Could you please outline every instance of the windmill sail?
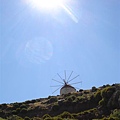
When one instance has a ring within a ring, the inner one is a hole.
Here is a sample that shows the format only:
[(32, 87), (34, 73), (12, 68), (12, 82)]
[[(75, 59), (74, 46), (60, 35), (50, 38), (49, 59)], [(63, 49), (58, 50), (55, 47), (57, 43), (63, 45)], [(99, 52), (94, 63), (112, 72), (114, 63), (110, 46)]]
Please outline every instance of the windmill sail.
[[(50, 86), (58, 89), (55, 89), (52, 93), (52, 94), (56, 92), (60, 89), (60, 95), (69, 93), (74, 92), (76, 92), (76, 89), (72, 86), (70, 85), (78, 84), (82, 82), (80, 81), (74, 82), (70, 84), (70, 82), (74, 80), (80, 76), (78, 75), (74, 76), (76, 77), (71, 77), (74, 75), (72, 70), (69, 75), (69, 72), (68, 74), (66, 70), (65, 69), (63, 73), (61, 77), (61, 74), (57, 73), (58, 81), (56, 78), (51, 80), (55, 81), (57, 81), (55, 82), (62, 84), (60, 85), (54, 85)], [(59, 81), (60, 78), (62, 81)]]

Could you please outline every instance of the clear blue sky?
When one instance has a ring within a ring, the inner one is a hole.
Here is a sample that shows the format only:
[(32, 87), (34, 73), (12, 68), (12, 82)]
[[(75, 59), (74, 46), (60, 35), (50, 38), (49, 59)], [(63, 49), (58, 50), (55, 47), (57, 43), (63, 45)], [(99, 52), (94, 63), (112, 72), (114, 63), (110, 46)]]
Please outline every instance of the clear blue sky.
[[(107, 84), (120, 83), (120, 0), (64, 0), (64, 3), (55, 8), (45, 8), (41, 6), (33, 5), (32, 0), (0, 0), (0, 103), (22, 102), (22, 101), (34, 99), (43, 97), (47, 97), (52, 94), (50, 86), (52, 79), (58, 73), (64, 72), (64, 70), (72, 70), (79, 74), (82, 85), (78, 83), (77, 87), (83, 89), (89, 89), (93, 86), (98, 87)], [(55, 94), (59, 94), (59, 90)]]

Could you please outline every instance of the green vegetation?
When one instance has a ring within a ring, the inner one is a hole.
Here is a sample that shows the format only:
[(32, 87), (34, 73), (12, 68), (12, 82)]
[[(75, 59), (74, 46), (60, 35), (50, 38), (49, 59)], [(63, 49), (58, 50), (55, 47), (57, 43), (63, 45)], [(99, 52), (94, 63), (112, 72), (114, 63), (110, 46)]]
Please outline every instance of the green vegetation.
[(60, 116), (59, 114), (59, 117), (62, 118), (74, 119), (73, 115), (71, 113), (67, 112), (63, 112)]
[(6, 119), (0, 118), (0, 120), (4, 120)]
[(59, 105), (57, 103), (52, 106), (52, 110), (55, 111), (59, 110)]
[(113, 113), (110, 114), (111, 119), (112, 118), (116, 118), (116, 120), (119, 119), (120, 120), (120, 110), (115, 109), (113, 112)]
[(51, 116), (49, 114), (45, 114), (42, 118), (43, 119), (47, 119), (45, 120), (50, 119), (51, 119)]
[(59, 96), (50, 96), (47, 98), (42, 98), (34, 100), (29, 100), (24, 102), (18, 103), (16, 103), (18, 102), (9, 104), (3, 103), (5, 104), (0, 104), (0, 120), (89, 120), (120, 120), (120, 84), (116, 84), (112, 85), (104, 85), (101, 87), (97, 88), (94, 86), (89, 90), (82, 90), (82, 89), (75, 93), (71, 93)]

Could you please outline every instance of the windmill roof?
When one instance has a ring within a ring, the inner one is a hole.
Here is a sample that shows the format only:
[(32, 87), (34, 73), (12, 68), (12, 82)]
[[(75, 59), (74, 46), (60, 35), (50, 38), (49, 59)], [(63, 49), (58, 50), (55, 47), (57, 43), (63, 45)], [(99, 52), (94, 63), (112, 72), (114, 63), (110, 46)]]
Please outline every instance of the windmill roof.
[(68, 87), (74, 88), (75, 90), (75, 88), (68, 84), (65, 84), (61, 89)]

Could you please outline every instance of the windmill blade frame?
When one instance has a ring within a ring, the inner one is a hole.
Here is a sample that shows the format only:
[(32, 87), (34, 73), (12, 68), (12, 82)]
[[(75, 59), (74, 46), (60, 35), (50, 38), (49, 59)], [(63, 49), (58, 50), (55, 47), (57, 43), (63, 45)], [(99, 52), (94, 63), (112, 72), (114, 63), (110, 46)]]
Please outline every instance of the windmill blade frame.
[(67, 82), (67, 84), (69, 80), (72, 75), (73, 72), (73, 70), (68, 78)]
[(57, 85), (55, 86), (49, 86), (52, 87), (62, 87), (64, 85)]
[[(56, 81), (52, 84), (54, 85), (49, 86), (53, 88), (52, 92), (53, 90), (52, 94), (53, 94), (60, 89), (60, 95), (69, 93), (74, 92), (76, 92), (76, 89), (74, 89), (78, 86), (74, 87), (71, 85), (82, 83), (79, 79), (78, 80), (79, 75), (75, 75), (77, 74), (72, 71), (68, 71), (68, 73), (65, 69), (63, 72), (59, 74), (58, 72), (57, 74), (54, 78), (54, 79), (51, 80)], [(75, 79), (77, 78), (77, 81), (76, 82), (68, 83), (74, 80)], [(78, 87), (77, 89), (79, 89)], [(57, 84), (58, 83), (60, 84)]]
[(78, 75), (76, 76), (70, 80), (69, 79), (68, 83), (75, 79), (76, 78), (80, 76)]
[(65, 83), (66, 81), (66, 70), (64, 71), (65, 75)]
[(82, 83), (82, 80), (81, 82), (71, 83), (71, 85), (75, 84)]
[(65, 84), (57, 80), (53, 79), (52, 80), (62, 84)]
[(60, 88), (61, 87), (57, 88), (53, 93), (52, 91), (52, 94), (59, 90)]
[(63, 80), (61, 76), (57, 73), (57, 74), (61, 79), (62, 80)]

